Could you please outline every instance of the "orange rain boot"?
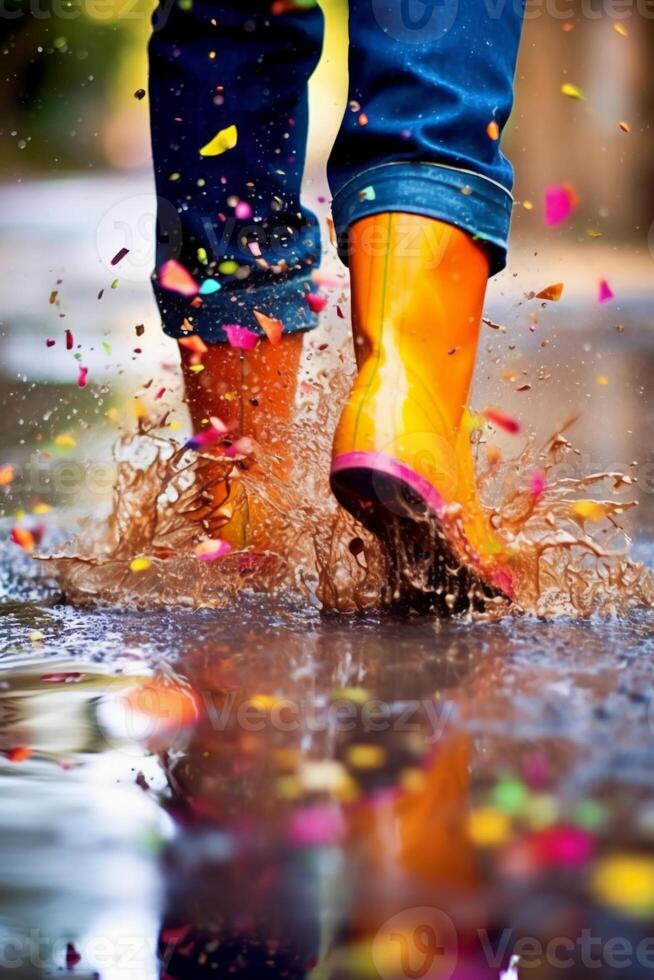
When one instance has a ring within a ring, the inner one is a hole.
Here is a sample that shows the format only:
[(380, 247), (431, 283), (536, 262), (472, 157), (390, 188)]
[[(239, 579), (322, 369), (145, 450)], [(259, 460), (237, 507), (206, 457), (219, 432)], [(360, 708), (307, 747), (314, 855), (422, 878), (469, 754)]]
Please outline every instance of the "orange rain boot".
[(473, 372), (489, 265), (484, 251), (463, 231), (434, 219), (405, 213), (385, 213), (361, 219), (349, 229), (353, 330), (358, 376), (336, 430), (331, 473), (331, 488), (342, 506), (382, 539), (394, 564), (396, 598), (406, 598), (413, 593), (416, 602), (439, 607), (445, 612), (461, 610), (478, 603), (477, 585), (488, 596), (513, 594), (505, 548), (490, 526), (477, 497), (473, 462), (465, 413)]
[[(291, 420), (295, 398), (298, 374), (303, 345), (303, 334), (285, 335), (276, 346), (263, 339), (253, 350), (236, 349), (224, 343), (211, 345), (201, 359), (202, 371), (196, 372), (198, 357), (186, 348), (180, 348), (187, 401), (194, 429), (197, 433), (207, 426), (211, 417), (218, 417), (234, 435), (251, 437), (265, 450), (276, 456), (283, 455), (284, 445), (279, 440), (278, 423)], [(219, 513), (227, 520), (216, 533), (235, 548), (245, 547), (256, 536), (257, 514), (238, 480), (230, 480), (228, 485), (220, 481), (215, 491)], [(257, 547), (265, 546), (265, 542), (256, 540)]]

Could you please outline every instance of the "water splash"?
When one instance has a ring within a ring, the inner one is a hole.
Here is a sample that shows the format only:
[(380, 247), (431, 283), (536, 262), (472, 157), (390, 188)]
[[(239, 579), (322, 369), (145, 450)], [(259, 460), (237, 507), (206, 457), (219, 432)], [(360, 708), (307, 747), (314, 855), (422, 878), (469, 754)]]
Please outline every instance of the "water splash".
[[(44, 558), (68, 600), (156, 606), (224, 607), (235, 603), (244, 590), (296, 595), (325, 610), (349, 613), (380, 609), (389, 602), (388, 569), (379, 542), (336, 505), (328, 486), (331, 433), (350, 382), (350, 373), (334, 366), (317, 370), (311, 382), (300, 383), (301, 400), (293, 423), (279, 423), (277, 445), (294, 449), (268, 456), (256, 443), (252, 455), (227, 458), (185, 448), (170, 437), (163, 420), (141, 422), (137, 432), (123, 436), (115, 447), (116, 481), (111, 512), (106, 524), (87, 524), (65, 548)], [(516, 597), (510, 611), (547, 616), (619, 615), (654, 602), (652, 573), (629, 557), (629, 538), (621, 524), (622, 515), (636, 504), (624, 496), (633, 489), (633, 479), (620, 473), (595, 473), (578, 477), (566, 476), (566, 462), (575, 451), (567, 435), (575, 420), (570, 420), (539, 450), (530, 439), (518, 458), (499, 463), (486, 452), (487, 426), (474, 434), (480, 485), (494, 528), (510, 550)], [(197, 543), (223, 534), (234, 537), (237, 522), (248, 524), (248, 544), (213, 562), (198, 561)], [(592, 522), (574, 503), (591, 492), (603, 494), (591, 507)], [(507, 613), (507, 603), (489, 603), (480, 615), (495, 616)], [(150, 567), (135, 573), (129, 566), (134, 556), (146, 556)], [(239, 505), (226, 508), (228, 498)]]

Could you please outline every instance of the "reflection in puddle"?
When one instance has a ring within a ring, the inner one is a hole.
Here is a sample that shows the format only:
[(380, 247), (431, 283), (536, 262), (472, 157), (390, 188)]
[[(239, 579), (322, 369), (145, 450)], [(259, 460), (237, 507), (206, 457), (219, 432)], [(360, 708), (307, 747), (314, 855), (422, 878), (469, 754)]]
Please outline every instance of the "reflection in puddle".
[[(651, 756), (652, 621), (648, 615), (612, 622), (436, 624), (424, 621), (328, 621), (302, 611), (269, 609), (259, 607), (229, 612), (146, 614), (41, 609), (40, 639), (5, 647), (0, 695), (0, 848), (4, 886), (0, 903), (0, 947), (13, 977), (44, 977), (69, 964), (74, 976), (111, 978), (300, 977), (334, 980), (512, 977), (511, 956), (522, 954), (517, 977), (602, 976), (644, 977), (654, 909), (654, 790), (647, 761)], [(93, 661), (84, 655), (82, 637), (96, 636)], [(10, 612), (0, 637), (20, 633)]]

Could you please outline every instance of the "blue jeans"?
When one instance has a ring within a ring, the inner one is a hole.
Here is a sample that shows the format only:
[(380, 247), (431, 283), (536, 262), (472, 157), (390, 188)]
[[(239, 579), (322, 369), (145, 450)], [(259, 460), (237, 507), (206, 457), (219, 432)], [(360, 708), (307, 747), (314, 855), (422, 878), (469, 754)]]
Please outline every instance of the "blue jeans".
[[(272, 0), (164, 0), (154, 14), (149, 52), (152, 143), (159, 208), (157, 230), (157, 270), (171, 256), (181, 262), (197, 281), (212, 280), (195, 300), (153, 283), (166, 333), (178, 338), (191, 328), (209, 342), (225, 341), (224, 325), (235, 323), (260, 333), (254, 309), (283, 321), (286, 332), (311, 329), (317, 321), (305, 298), (314, 288), (310, 276), (320, 261), (320, 233), (317, 218), (299, 201), (308, 124), (307, 82), (318, 61), (322, 46), (323, 14), (310, 0), (295, 0), (295, 7), (277, 12)], [(500, 138), (512, 106), (514, 74), (525, 0), (350, 0), (349, 103), (327, 167), (340, 257), (347, 263), (347, 228), (357, 220), (379, 212), (402, 211), (437, 218), (469, 232), (488, 249), (492, 273), (504, 267), (512, 204), (512, 168), (500, 150)], [(203, 156), (199, 152), (220, 130), (237, 126), (237, 144), (219, 155)]]

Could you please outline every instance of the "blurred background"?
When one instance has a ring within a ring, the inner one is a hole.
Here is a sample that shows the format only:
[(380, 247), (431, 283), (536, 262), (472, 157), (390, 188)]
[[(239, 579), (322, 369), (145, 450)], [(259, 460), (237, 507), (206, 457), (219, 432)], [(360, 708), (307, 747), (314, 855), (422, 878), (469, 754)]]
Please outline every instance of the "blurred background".
[[(176, 346), (161, 336), (150, 290), (154, 212), (149, 142), (146, 50), (152, 6), (140, 0), (7, 0), (0, 21), (5, 82), (0, 90), (0, 258), (4, 275), (0, 287), (0, 367), (5, 419), (0, 451), (18, 467), (37, 453), (70, 454), (72, 439), (79, 455), (93, 425), (90, 459), (97, 459), (104, 435), (141, 412), (152, 396), (145, 386), (155, 373), (165, 381), (169, 406), (183, 428), (188, 422), (177, 398)], [(479, 408), (491, 401), (523, 418), (537, 438), (546, 438), (571, 415), (581, 414), (574, 431), (587, 471), (595, 467), (630, 468), (637, 458), (647, 504), (654, 484), (648, 434), (654, 421), (648, 390), (652, 369), (654, 214), (653, 93), (649, 69), (654, 55), (654, 5), (646, 0), (532, 0), (527, 6), (525, 34), (517, 74), (516, 104), (503, 145), (517, 172), (510, 267), (490, 284), (487, 314), (502, 330), (486, 329), (474, 394)], [(312, 125), (305, 185), (307, 203), (327, 217), (324, 164), (346, 102), (346, 21), (344, 0), (326, 0), (327, 27), (323, 60), (311, 83)], [(566, 185), (576, 206), (569, 217), (554, 227), (543, 220), (546, 188)], [(32, 504), (54, 488), (35, 490), (33, 474), (23, 501), (18, 478), (6, 503)], [(565, 283), (561, 301), (542, 304), (533, 294), (556, 282)], [(326, 329), (348, 334), (332, 303), (324, 315)], [(81, 359), (89, 371), (89, 388), (81, 392), (75, 384)], [(116, 271), (110, 260), (123, 245), (131, 252)], [(63, 344), (63, 329), (72, 329), (76, 346), (69, 352)], [(77, 493), (74, 479), (58, 496)], [(328, 246), (327, 263), (339, 268)]]

